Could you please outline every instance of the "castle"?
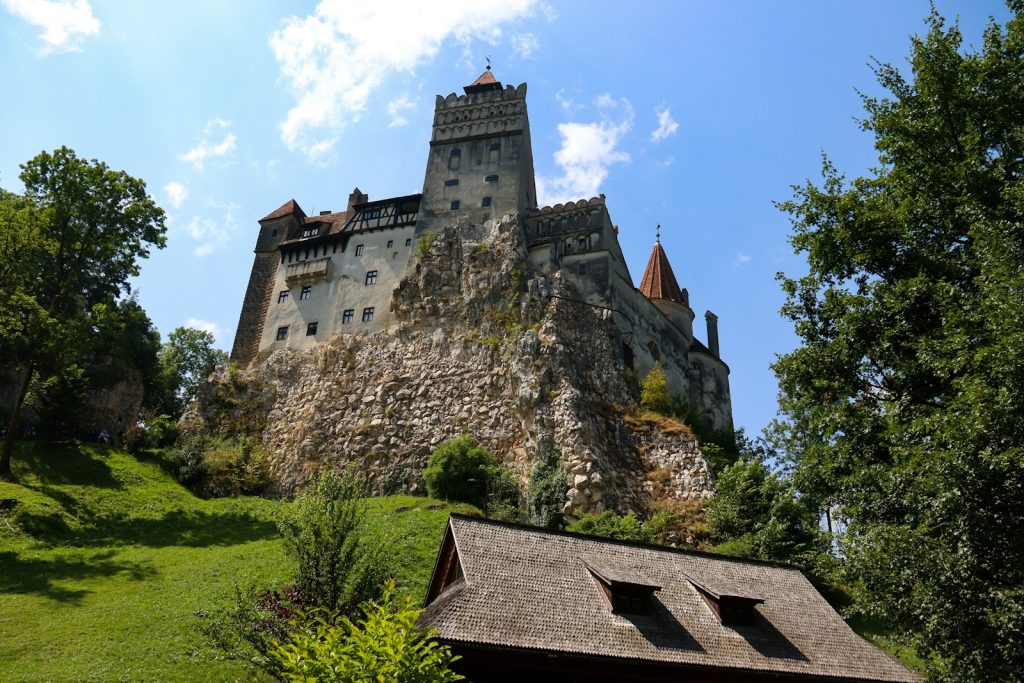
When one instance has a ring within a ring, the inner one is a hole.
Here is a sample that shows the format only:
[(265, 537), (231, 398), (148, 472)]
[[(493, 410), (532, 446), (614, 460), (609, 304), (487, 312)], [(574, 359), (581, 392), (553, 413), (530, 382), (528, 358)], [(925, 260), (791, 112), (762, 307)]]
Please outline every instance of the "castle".
[(230, 357), (244, 366), (284, 348), (309, 349), (336, 335), (367, 335), (395, 327), (393, 295), (403, 279), (416, 268), (418, 255), (440, 229), (460, 223), (482, 224), (509, 215), (516, 215), (527, 246), (529, 267), (546, 276), (558, 273), (575, 285), (577, 304), (594, 308), (618, 330), (621, 364), (641, 379), (659, 362), (672, 393), (684, 396), (709, 427), (717, 429), (732, 427), (728, 367), (720, 356), (716, 315), (706, 311), (707, 344), (694, 337), (688, 291), (680, 287), (659, 239), (654, 245), (638, 290), (633, 283), (603, 196), (538, 209), (526, 98), (527, 84), (503, 87), (488, 69), (459, 95), (438, 96), (422, 193), (373, 201), (357, 187), (349, 196), (346, 210), (307, 216), (293, 198), (260, 220), (254, 260)]

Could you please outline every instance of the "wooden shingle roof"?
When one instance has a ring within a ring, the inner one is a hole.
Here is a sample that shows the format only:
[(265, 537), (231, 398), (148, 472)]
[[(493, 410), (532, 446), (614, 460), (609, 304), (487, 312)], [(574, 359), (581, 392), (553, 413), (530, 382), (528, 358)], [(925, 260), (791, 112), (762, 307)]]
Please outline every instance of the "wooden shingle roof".
[[(796, 679), (901, 682), (921, 681), (918, 676), (854, 633), (797, 569), (780, 565), (624, 542), (461, 516), (451, 515), (441, 555), (454, 549), (456, 557), (440, 558), (421, 622), (436, 629), (440, 639), (453, 645), (484, 646), (649, 662), (706, 670), (790, 675)], [(630, 582), (657, 588), (649, 614), (613, 613), (601, 596), (592, 572), (592, 567)], [(724, 626), (697, 590), (696, 583), (727, 595), (758, 596), (753, 623), (741, 626)], [(445, 578), (454, 562), (461, 569), (447, 587), (434, 585)]]
[(687, 304), (673, 272), (667, 256), (659, 241), (657, 241), (650, 255), (639, 289), (649, 299), (666, 299), (681, 304)]

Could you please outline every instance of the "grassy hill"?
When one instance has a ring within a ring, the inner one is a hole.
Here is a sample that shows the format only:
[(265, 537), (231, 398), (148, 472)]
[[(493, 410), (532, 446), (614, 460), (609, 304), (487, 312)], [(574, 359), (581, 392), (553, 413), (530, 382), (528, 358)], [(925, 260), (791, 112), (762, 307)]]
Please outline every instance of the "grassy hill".
[[(228, 601), (236, 583), (284, 581), (291, 571), (277, 533), (275, 517), (287, 503), (256, 498), (200, 500), (167, 474), (157, 456), (137, 458), (116, 449), (89, 445), (36, 443), (23, 445), (13, 460), (18, 483), (0, 482), (0, 499), (17, 500), (13, 511), (0, 512), (0, 681), (68, 680), (250, 680), (254, 674), (243, 663), (218, 659), (218, 653), (205, 644), (196, 627), (195, 611)], [(398, 589), (422, 600), (449, 511), (471, 509), (425, 498), (398, 496), (369, 500), (372, 532), (398, 553)]]

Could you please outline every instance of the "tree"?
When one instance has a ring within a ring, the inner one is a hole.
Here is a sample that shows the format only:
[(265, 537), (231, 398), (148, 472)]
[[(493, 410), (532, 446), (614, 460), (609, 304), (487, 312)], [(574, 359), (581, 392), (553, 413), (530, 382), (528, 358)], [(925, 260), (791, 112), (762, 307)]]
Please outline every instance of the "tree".
[(859, 604), (908, 637), (915, 633), (919, 651), (931, 659), (936, 680), (1024, 681), (1024, 328), (1024, 90), (1024, 2), (1010, 2), (1013, 17), (1005, 27), (991, 20), (979, 50), (963, 50), (961, 32), (932, 12), (926, 36), (912, 38), (910, 77), (883, 63), (874, 70), (888, 97), (863, 97), (867, 115), (861, 126), (873, 133), (880, 164), (867, 176), (848, 181), (826, 158), (822, 185), (795, 186), (795, 197), (779, 205), (791, 217), (795, 250), (808, 256), (809, 274), (794, 278), (780, 276), (787, 298), (783, 311), (794, 323), (802, 345), (773, 365), (780, 382), (780, 417), (775, 428), (778, 443), (791, 458), (798, 489), (839, 510), (848, 523), (845, 539), (851, 575), (864, 587)]
[(209, 332), (184, 326), (177, 328), (168, 335), (168, 339), (162, 346), (159, 356), (160, 372), (163, 392), (155, 406), (160, 410), (175, 417), (180, 416), (184, 409), (194, 398), (200, 382), (206, 379), (217, 366), (228, 362), (228, 353), (214, 347), (215, 337)]
[(71, 149), (63, 147), (51, 153), (44, 152), (22, 165), (20, 178), (25, 187), (24, 197), (15, 197), (5, 192), (0, 200), (0, 227), (6, 232), (0, 240), (3, 282), (0, 286), (0, 329), (5, 355), (19, 364), (20, 382), (0, 458), (0, 476), (9, 475), (13, 443), (18, 432), (21, 409), (28, 389), (37, 373), (60, 374), (60, 370), (73, 365), (83, 343), (93, 334), (92, 323), (100, 307), (114, 305), (121, 295), (130, 290), (129, 278), (139, 273), (138, 260), (148, 256), (150, 246), (163, 247), (165, 240), (164, 213), (146, 193), (144, 182), (120, 171), (113, 171), (101, 162), (80, 160)]
[(423, 476), (429, 495), (446, 500), (465, 502), (486, 510), (491, 503), (512, 504), (518, 497), (518, 490), (515, 481), (491, 452), (478, 445), (474, 437), (467, 433), (439, 446), (431, 455)]
[(656, 362), (643, 381), (641, 387), (640, 403), (642, 407), (664, 414), (669, 414), (671, 406), (667, 380), (659, 362)]

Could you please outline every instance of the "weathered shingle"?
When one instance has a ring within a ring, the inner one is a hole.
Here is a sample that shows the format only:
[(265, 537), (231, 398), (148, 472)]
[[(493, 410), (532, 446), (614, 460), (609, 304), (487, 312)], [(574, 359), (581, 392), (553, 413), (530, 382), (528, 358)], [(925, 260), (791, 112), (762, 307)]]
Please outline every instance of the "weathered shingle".
[[(690, 665), (873, 681), (919, 681), (919, 677), (855, 634), (798, 570), (783, 566), (576, 535), (453, 515), (448, 526), (465, 576), (425, 607), (423, 619), (446, 641)], [(650, 615), (622, 615), (611, 612), (599, 592), (587, 563), (623, 580), (662, 588), (654, 594)], [(690, 578), (727, 595), (756, 595), (763, 599), (752, 626), (723, 626), (691, 583)]]

